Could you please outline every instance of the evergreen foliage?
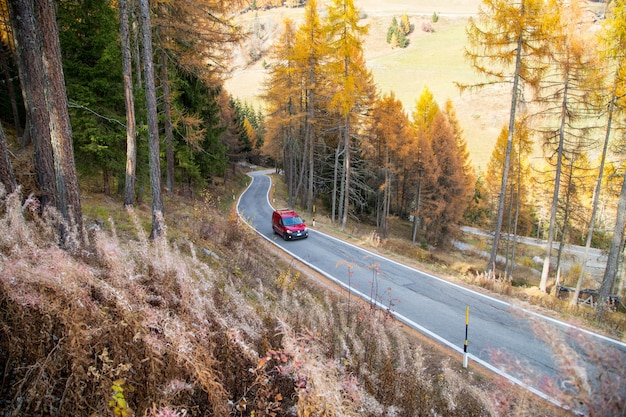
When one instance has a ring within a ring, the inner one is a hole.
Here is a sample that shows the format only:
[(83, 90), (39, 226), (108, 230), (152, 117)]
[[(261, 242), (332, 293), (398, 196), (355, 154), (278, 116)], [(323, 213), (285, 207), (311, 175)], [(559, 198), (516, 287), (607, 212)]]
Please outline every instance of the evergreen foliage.
[(409, 44), (409, 40), (407, 36), (411, 31), (411, 27), (410, 23), (406, 14), (402, 15), (400, 24), (395, 16), (393, 17), (392, 22), (387, 32), (387, 41), (394, 49), (395, 47), (406, 48)]

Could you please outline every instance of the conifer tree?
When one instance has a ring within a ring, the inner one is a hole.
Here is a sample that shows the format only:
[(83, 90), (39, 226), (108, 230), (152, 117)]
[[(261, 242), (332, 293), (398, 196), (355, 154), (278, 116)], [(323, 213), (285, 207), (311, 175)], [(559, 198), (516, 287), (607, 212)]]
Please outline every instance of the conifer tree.
[(455, 133), (446, 116), (443, 112), (438, 112), (430, 126), (429, 134), (435, 162), (439, 169), (436, 179), (436, 187), (431, 199), (433, 208), (424, 215), (429, 219), (428, 233), (435, 246), (441, 246), (449, 242), (456, 234), (458, 230), (458, 224), (462, 218), (463, 214), (469, 203), (470, 185), (465, 175), (464, 162), (459, 152)]
[(288, 194), (288, 203), (290, 207), (294, 205), (295, 182), (298, 176), (298, 167), (303, 155), (298, 139), (298, 135), (304, 125), (303, 95), (299, 85), (303, 76), (294, 55), (296, 29), (292, 20), (286, 18), (281, 35), (270, 51), (270, 58), (272, 63), (270, 67), (270, 75), (265, 85), (264, 98), (268, 115), (267, 124), (267, 131), (266, 152), (273, 157), (284, 171)]
[(368, 33), (368, 27), (359, 25), (360, 18), (359, 12), (354, 5), (353, 0), (334, 0), (328, 8), (328, 16), (325, 30), (329, 37), (329, 46), (334, 52), (327, 62), (326, 69), (331, 85), (338, 87), (333, 93), (329, 106), (330, 110), (338, 113), (341, 119), (338, 126), (340, 131), (343, 156), (343, 164), (341, 172), (341, 178), (343, 193), (341, 219), (342, 228), (346, 227), (349, 212), (351, 188), (351, 175), (352, 141), (356, 110), (359, 101), (366, 99), (369, 90), (368, 84), (371, 80), (371, 76), (363, 63), (362, 38)]
[[(603, 40), (606, 46), (606, 58), (609, 62), (609, 66), (611, 70), (612, 86), (609, 97), (605, 143), (609, 140), (609, 136), (618, 132), (623, 133), (624, 125), (614, 127), (614, 120), (622, 119), (626, 108), (626, 56), (624, 52), (626, 48), (626, 5), (624, 0), (620, 0), (615, 2), (604, 27)], [(622, 172), (622, 182), (612, 239), (609, 249), (607, 263), (599, 293), (599, 305), (597, 311), (597, 318), (603, 319), (608, 307), (607, 302), (615, 281), (621, 252), (623, 257), (624, 243), (624, 230), (626, 223), (626, 173)], [(626, 145), (623, 134), (620, 141), (616, 141), (615, 146), (623, 156)], [(620, 161), (622, 170), (626, 164), (622, 158)], [(621, 136), (617, 133), (616, 138)]]
[[(72, 129), (69, 118), (67, 92), (65, 85), (57, 23), (56, 4), (48, 0), (37, 2), (22, 0), (9, 2), (9, 11), (18, 54), (18, 66), (28, 120), (31, 124), (31, 135), (35, 144), (35, 166), (38, 173), (39, 185), (46, 194), (42, 200), (44, 207), (54, 204), (65, 221), (60, 227), (61, 245), (68, 249), (74, 249), (83, 244), (84, 234), (82, 212), (72, 139)], [(72, 237), (77, 237), (79, 241), (73, 241)]]
[(411, 27), (408, 15), (406, 13), (401, 16), (400, 28), (401, 26), (402, 30), (402, 31), (405, 36), (409, 34), (411, 31)]
[[(469, 44), (465, 52), (474, 69), (489, 78), (486, 82), (477, 84), (472, 87), (484, 87), (494, 82), (512, 82), (512, 87), (507, 144), (504, 160), (492, 250), (487, 269), (491, 273), (495, 273), (497, 253), (505, 208), (505, 199), (510, 167), (511, 150), (515, 131), (516, 116), (520, 93), (525, 86), (536, 87), (546, 68), (537, 64), (540, 58), (546, 54), (546, 44), (552, 35), (552, 29), (558, 16), (558, 8), (553, 0), (522, 0), (518, 3), (513, 1), (483, 0), (479, 10), (478, 20), (471, 18), (467, 30)], [(469, 86), (461, 86), (463, 90)]]
[(394, 180), (398, 184), (402, 173), (403, 163), (411, 149), (415, 147), (408, 117), (404, 111), (402, 104), (392, 92), (384, 95), (381, 99), (376, 101), (372, 111), (372, 138), (370, 142), (367, 156), (375, 171), (379, 173), (376, 193), (377, 197), (376, 212), (377, 225), (382, 237), (386, 237), (388, 232), (388, 220), (390, 213)]
[(315, 151), (317, 140), (316, 128), (317, 106), (321, 93), (323, 74), (322, 65), (328, 52), (328, 46), (323, 27), (320, 19), (316, 0), (306, 2), (304, 21), (296, 33), (296, 41), (293, 51), (293, 58), (302, 72), (301, 85), (303, 92), (302, 98), (305, 115), (302, 133), (304, 140), (302, 146), (302, 158), (295, 194), (301, 198), (302, 205), (311, 213), (313, 205), (315, 170)]
[[(558, 22), (549, 45), (549, 62), (552, 68), (542, 80), (540, 101), (546, 104), (545, 120), (555, 120), (554, 125), (543, 127), (544, 147), (550, 155), (556, 156), (553, 162), (554, 174), (550, 222), (545, 255), (540, 284), (540, 290), (545, 292), (549, 273), (552, 245), (556, 236), (558, 203), (561, 194), (563, 167), (567, 160), (572, 162), (580, 159), (574, 153), (588, 152), (593, 144), (589, 138), (595, 119), (591, 101), (594, 95), (595, 87), (601, 82), (596, 70), (599, 66), (596, 59), (595, 51), (589, 38), (580, 29), (580, 25), (586, 24), (582, 20), (582, 12), (579, 1), (572, 1), (561, 5)], [(566, 192), (568, 196), (571, 190), (567, 187)], [(563, 213), (566, 218), (569, 213)]]
[(412, 209), (414, 221), (411, 241), (416, 242), (418, 230), (428, 228), (432, 217), (428, 215), (438, 209), (434, 195), (439, 174), (441, 167), (437, 164), (432, 146), (431, 128), (440, 110), (429, 88), (425, 87), (416, 102), (416, 106), (412, 114), (413, 126), (417, 140), (417, 148), (414, 154), (415, 158), (414, 168), (415, 178), (413, 182), (415, 186), (414, 200), (412, 205)]

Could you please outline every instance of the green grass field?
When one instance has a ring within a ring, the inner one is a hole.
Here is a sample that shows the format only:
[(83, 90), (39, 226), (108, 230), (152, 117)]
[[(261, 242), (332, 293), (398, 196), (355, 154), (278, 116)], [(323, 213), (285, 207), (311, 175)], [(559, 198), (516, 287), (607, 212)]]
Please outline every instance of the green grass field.
[(368, 65), (373, 73), (375, 82), (382, 93), (392, 91), (403, 104), (409, 116), (414, 110), (416, 101), (426, 86), (431, 91), (441, 107), (449, 98), (454, 103), (458, 118), (464, 131), (472, 159), (477, 168), (485, 169), (497, 137), (508, 118), (507, 95), (507, 87), (503, 86), (495, 91), (481, 91), (474, 93), (467, 91), (461, 94), (456, 83), (471, 85), (482, 80), (465, 59), (464, 50), (466, 43), (465, 29), (468, 19), (441, 19), (434, 25), (435, 33), (426, 33), (421, 30), (421, 23), (417, 24), (408, 47), (404, 49), (397, 49), (390, 53), (369, 60)]

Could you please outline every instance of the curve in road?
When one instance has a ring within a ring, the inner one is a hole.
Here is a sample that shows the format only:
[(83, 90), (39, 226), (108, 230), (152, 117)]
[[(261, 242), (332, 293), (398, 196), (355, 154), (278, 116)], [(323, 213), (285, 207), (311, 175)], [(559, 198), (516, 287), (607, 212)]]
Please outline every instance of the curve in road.
[[(456, 284), (361, 248), (316, 230), (310, 229), (309, 239), (285, 242), (274, 234), (271, 223), (272, 206), (269, 200), (271, 180), (266, 174), (272, 170), (249, 172), (252, 181), (240, 197), (237, 206), (239, 214), (259, 235), (276, 245), (293, 257), (352, 293), (386, 310), (402, 322), (458, 352), (463, 353), (465, 334), (466, 308), (470, 311), (468, 335), (469, 351), (468, 358), (545, 399), (559, 405), (558, 401), (542, 390), (542, 382), (547, 378), (559, 380), (560, 371), (554, 359), (555, 354), (549, 344), (537, 337), (536, 326), (546, 326), (548, 333), (563, 339), (575, 350), (581, 352), (580, 346), (590, 344), (613, 351), (626, 362), (626, 343), (589, 331)], [(594, 364), (587, 363), (589, 375), (595, 375)]]

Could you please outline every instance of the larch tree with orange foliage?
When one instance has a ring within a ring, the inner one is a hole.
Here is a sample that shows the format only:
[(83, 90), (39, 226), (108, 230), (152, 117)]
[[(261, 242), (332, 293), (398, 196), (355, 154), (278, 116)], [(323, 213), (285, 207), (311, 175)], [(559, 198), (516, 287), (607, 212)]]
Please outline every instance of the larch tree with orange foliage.
[(303, 106), (305, 102), (301, 89), (302, 72), (294, 59), (294, 54), (296, 31), (293, 21), (286, 19), (282, 33), (270, 53), (271, 64), (269, 69), (270, 75), (265, 85), (264, 97), (268, 119), (264, 151), (276, 161), (277, 167), (283, 170), (288, 193), (287, 199), (290, 206), (294, 206), (296, 182), (302, 158), (301, 142), (298, 137), (304, 125), (305, 110)]
[[(515, 1), (483, 0), (479, 10), (478, 19), (471, 18), (467, 30), (469, 44), (466, 48), (465, 55), (477, 72), (487, 77), (486, 81), (470, 87), (480, 88), (496, 83), (504, 82), (512, 83), (512, 88), (507, 143), (503, 166), (493, 244), (486, 271), (495, 275), (497, 253), (503, 221), (507, 183), (509, 177), (510, 159), (520, 95), (525, 86), (536, 88), (538, 83), (546, 69), (545, 65), (538, 65), (539, 59), (547, 53), (546, 45), (553, 34), (553, 28), (558, 17), (558, 8), (554, 0), (527, 0)], [(463, 90), (469, 86), (461, 86)]]
[(552, 244), (558, 237), (560, 229), (564, 229), (567, 225), (563, 221), (559, 224), (557, 213), (561, 207), (563, 214), (559, 217), (567, 219), (570, 214), (562, 209), (570, 207), (558, 201), (572, 197), (571, 190), (567, 185), (569, 178), (564, 171), (566, 166), (577, 160), (582, 160), (578, 154), (595, 151), (596, 144), (591, 138), (594, 130), (597, 112), (594, 101), (598, 84), (602, 86), (602, 81), (598, 57), (594, 48), (595, 42), (588, 30), (592, 21), (585, 21), (585, 12), (579, 1), (559, 2), (559, 18), (549, 45), (550, 54), (546, 61), (552, 68), (542, 80), (539, 101), (546, 109), (542, 114), (547, 122), (542, 128), (544, 148), (549, 156), (547, 160), (553, 171), (551, 182), (553, 186), (550, 210), (550, 220), (545, 254), (540, 283), (540, 290), (546, 293), (547, 281), (550, 271)]
[[(615, 2), (609, 18), (605, 24), (603, 37), (606, 47), (606, 57), (610, 64), (613, 82), (610, 90), (605, 144), (612, 133), (622, 132), (622, 139), (614, 144), (618, 155), (623, 155), (619, 160), (622, 169), (626, 168), (626, 161), (622, 158), (625, 153), (626, 145), (623, 134), (624, 128), (623, 117), (626, 106), (626, 57), (623, 53), (626, 49), (626, 5), (624, 0), (620, 0)], [(603, 319), (607, 311), (607, 301), (616, 280), (620, 256), (624, 249), (624, 236), (626, 224), (626, 172), (621, 171), (622, 183), (612, 241), (610, 245), (606, 267), (599, 293), (600, 302), (597, 311), (598, 318)], [(613, 126), (613, 120), (619, 121), (621, 117), (622, 125)]]
[(316, 0), (309, 0), (305, 6), (304, 21), (296, 33), (296, 41), (291, 58), (295, 63), (301, 74), (301, 84), (303, 105), (305, 113), (302, 133), (304, 138), (301, 151), (302, 157), (299, 169), (295, 195), (301, 198), (302, 204), (310, 214), (313, 208), (315, 177), (315, 150), (317, 143), (317, 108), (321, 95), (323, 75), (322, 65), (328, 53), (328, 47), (327, 38), (320, 17)]
[(173, 103), (175, 93), (170, 86), (169, 65), (175, 70), (194, 75), (208, 86), (214, 86), (221, 84), (227, 72), (227, 63), (231, 56), (232, 46), (243, 38), (243, 33), (234, 23), (230, 15), (241, 3), (237, 1), (196, 0), (181, 2), (162, 1), (158, 0), (151, 6), (154, 13), (155, 42), (160, 60), (162, 99), (162, 109), (166, 150), (166, 187), (169, 194), (173, 193), (174, 185), (175, 153), (174, 127), (178, 124), (183, 124), (186, 128), (178, 130), (191, 133), (182, 137), (188, 146), (197, 147), (197, 142), (202, 139), (202, 134), (195, 134), (199, 124), (195, 122), (196, 117), (183, 114)]
[(375, 191), (376, 199), (376, 221), (379, 232), (383, 238), (387, 237), (389, 224), (389, 220), (394, 183), (397, 195), (399, 178), (402, 173), (403, 161), (407, 159), (410, 150), (415, 147), (415, 138), (410, 127), (410, 122), (405, 112), (401, 101), (391, 92), (375, 102), (372, 112), (372, 125), (371, 138), (366, 156), (370, 162), (376, 182), (372, 187)]
[(411, 212), (413, 217), (412, 240), (415, 244), (419, 231), (424, 232), (430, 224), (431, 218), (428, 214), (437, 209), (434, 194), (437, 189), (437, 180), (440, 168), (436, 161), (432, 147), (431, 134), (431, 127), (440, 110), (429, 87), (425, 87), (416, 102), (416, 106), (412, 114), (412, 124), (417, 140), (417, 146), (413, 153), (413, 177), (412, 182), (415, 189), (413, 200), (411, 204)]
[[(341, 168), (341, 192), (339, 212), (341, 219), (341, 227), (346, 228), (351, 198), (351, 179), (352, 171), (351, 164), (353, 140), (357, 114), (360, 102), (367, 102), (372, 98), (368, 96), (371, 91), (372, 77), (364, 64), (362, 45), (364, 36), (368, 33), (368, 27), (360, 24), (360, 12), (355, 6), (353, 0), (333, 0), (328, 7), (328, 15), (325, 27), (329, 40), (329, 48), (335, 52), (330, 56), (325, 67), (330, 84), (336, 87), (330, 101), (329, 110), (338, 113), (340, 117), (338, 126), (341, 138), (339, 142), (341, 149), (336, 152), (343, 152), (343, 164)], [(336, 195), (336, 187), (333, 187), (333, 195)], [(335, 166), (336, 171), (340, 168)]]

